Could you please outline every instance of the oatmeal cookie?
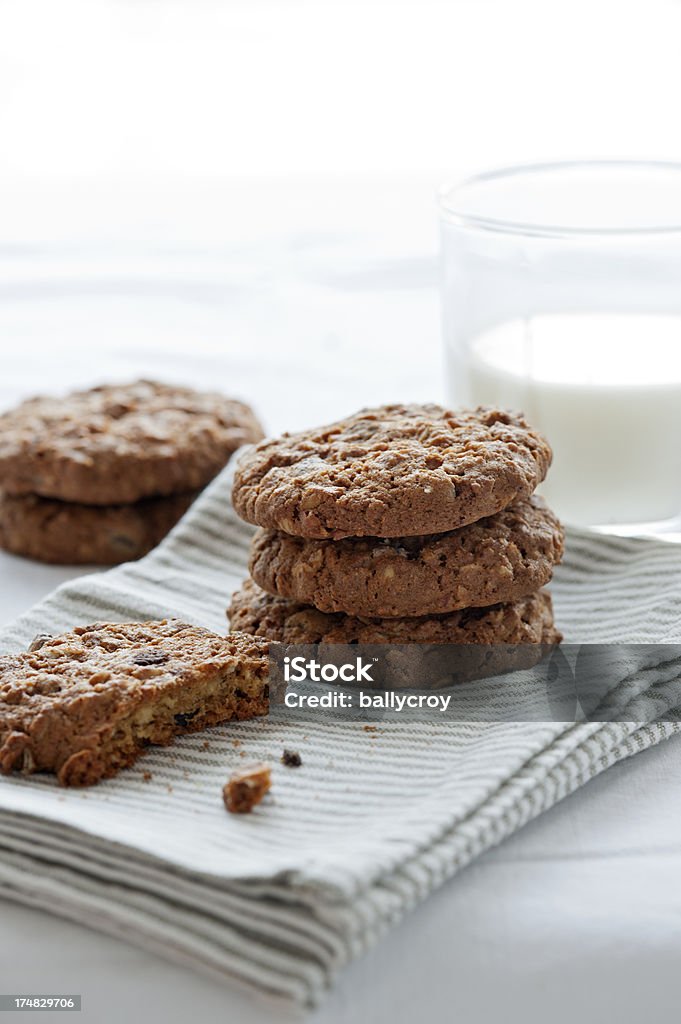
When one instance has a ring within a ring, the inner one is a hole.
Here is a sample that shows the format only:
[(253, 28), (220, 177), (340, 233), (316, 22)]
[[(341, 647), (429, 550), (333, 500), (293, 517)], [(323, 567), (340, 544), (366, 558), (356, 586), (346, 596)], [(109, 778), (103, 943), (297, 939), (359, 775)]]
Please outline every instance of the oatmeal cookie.
[(334, 541), (296, 537), (279, 531), (260, 530), (253, 539), (249, 569), (254, 582), (273, 595), (312, 605), (321, 611), (373, 617), (407, 617), (440, 614), (466, 608), (512, 602), (546, 585), (563, 553), (564, 532), (558, 520), (542, 500), (534, 496), (478, 521), (445, 534), (396, 538), (350, 538)]
[(56, 637), (42, 637), (24, 654), (0, 657), (0, 771), (55, 772), (61, 785), (91, 785), (132, 764), (149, 744), (169, 744), (176, 735), (196, 731), (230, 719), (248, 719), (268, 712), (268, 642), (243, 633), (223, 637), (202, 628), (177, 621), (89, 625)]
[(551, 598), (546, 591), (531, 594), (514, 602), (483, 608), (470, 608), (446, 614), (408, 618), (371, 618), (335, 613), (324, 613), (310, 606), (267, 594), (249, 578), (233, 596), (228, 613), (232, 629), (289, 644), (350, 643), (385, 644), (482, 644), (486, 645), (517, 644), (552, 644), (560, 641), (562, 635), (554, 628)]
[(390, 405), (363, 411), (328, 426), (262, 442), (244, 455), (236, 469), (233, 494), (234, 509), (245, 521), (298, 536), (336, 539), (359, 536), (400, 537), (447, 532), (490, 515), (531, 494), (544, 477), (551, 462), (551, 450), (545, 439), (530, 427), (521, 415), (490, 408), (454, 412), (432, 404), (420, 405)]
[(262, 439), (262, 429), (250, 407), (222, 395), (148, 381), (139, 381), (131, 384), (101, 386), (59, 398), (37, 397), (0, 416), (0, 488), (9, 494), (35, 494), (64, 501), (95, 505), (129, 504), (144, 498), (181, 493), (202, 488), (217, 474), (240, 445)]
[(0, 547), (12, 553), (48, 563), (68, 565), (92, 564), (111, 565), (140, 558), (158, 544), (183, 515), (199, 492), (147, 499), (128, 505), (96, 506), (65, 502), (33, 495), (8, 495), (0, 491)]

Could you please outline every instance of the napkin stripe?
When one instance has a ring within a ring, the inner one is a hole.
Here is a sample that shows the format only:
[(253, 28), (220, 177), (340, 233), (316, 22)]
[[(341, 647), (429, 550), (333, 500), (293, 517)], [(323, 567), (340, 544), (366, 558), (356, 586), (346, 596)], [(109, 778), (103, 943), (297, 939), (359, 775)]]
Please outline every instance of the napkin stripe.
[[(0, 892), (27, 905), (40, 906), (139, 943), (174, 960), (274, 997), (305, 1004), (317, 1003), (343, 963), (362, 952), (436, 888), (480, 854), (612, 764), (676, 733), (675, 692), (680, 666), (663, 657), (636, 663), (636, 671), (608, 696), (604, 707), (635, 720), (580, 724), (548, 722), (384, 722), (370, 734), (357, 722), (266, 720), (228, 725), (183, 738), (170, 748), (154, 748), (135, 766), (88, 792), (59, 790), (50, 777), (11, 777), (0, 780)], [(246, 572), (251, 528), (237, 520), (230, 505), (230, 471), (216, 480), (157, 550), (139, 562), (66, 583), (0, 634), (2, 650), (21, 651), (38, 631), (56, 632), (95, 620), (179, 616), (226, 633), (225, 607)], [(553, 588), (557, 622), (571, 642), (681, 642), (681, 548), (661, 543), (569, 531), (565, 563), (557, 570)], [(246, 758), (270, 760), (274, 767), (273, 794), (252, 816), (227, 816), (220, 796), (225, 777)], [(303, 767), (287, 770), (278, 762), (285, 745), (302, 751)], [(498, 708), (510, 708), (520, 692), (510, 680)], [(465, 696), (473, 712), (486, 691), (482, 685)]]

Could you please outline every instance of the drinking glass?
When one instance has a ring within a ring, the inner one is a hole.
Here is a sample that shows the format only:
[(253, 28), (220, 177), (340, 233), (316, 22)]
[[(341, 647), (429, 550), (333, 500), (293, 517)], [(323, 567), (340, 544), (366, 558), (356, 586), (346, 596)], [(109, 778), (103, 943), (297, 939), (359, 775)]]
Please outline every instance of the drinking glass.
[(681, 164), (644, 162), (573, 162), (514, 167), (481, 174), (440, 190), (443, 324), (449, 402), (453, 405), (491, 405), (520, 410), (549, 439), (555, 460), (541, 491), (566, 522), (624, 533), (678, 531), (681, 508)]

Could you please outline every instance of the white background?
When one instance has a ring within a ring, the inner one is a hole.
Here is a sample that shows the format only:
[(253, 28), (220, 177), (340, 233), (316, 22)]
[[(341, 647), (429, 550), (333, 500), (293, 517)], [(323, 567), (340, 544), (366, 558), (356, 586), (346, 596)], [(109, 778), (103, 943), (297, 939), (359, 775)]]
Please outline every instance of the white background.
[[(271, 430), (305, 425), (373, 401), (443, 397), (437, 294), (435, 186), (447, 176), (490, 165), (536, 159), (633, 156), (681, 159), (681, 4), (675, 0), (448, 0), (294, 2), (290, 0), (120, 0), (0, 1), (0, 403), (10, 404), (23, 394), (145, 372), (219, 385), (253, 400)], [(681, 942), (679, 875), (679, 744), (671, 742), (611, 771), (455, 880), (346, 975), (320, 1021), (493, 1020), (671, 1020)], [(124, 945), (31, 911), (0, 905), (0, 990), (80, 990), (87, 996), (83, 1021), (271, 1020), (231, 993)], [(0, 620), (7, 621), (68, 574), (0, 555)], [(314, 393), (298, 388), (298, 370), (313, 365), (319, 381)]]
[(227, 191), (232, 179), (260, 177), (272, 181), (291, 175), (426, 176), (437, 182), (440, 174), (501, 163), (565, 157), (681, 157), (677, 107), (681, 89), (681, 3), (674, 0), (203, 0), (5, 0), (0, 5), (0, 192), (2, 237), (80, 236), (93, 218), (113, 232), (180, 237), (187, 231), (184, 208), (166, 207), (160, 224), (152, 211), (111, 209), (111, 197), (200, 188), (199, 182), (214, 182)]
[(681, 5), (673, 0), (409, 0), (93, 0), (20, 0), (0, 4), (0, 132), (3, 150), (3, 178), (42, 180), (172, 176), (209, 177), (262, 174), (418, 171), (559, 156), (681, 155), (676, 113), (680, 85)]
[[(0, 0), (0, 301), (0, 404), (22, 393), (142, 372), (177, 376), (172, 352), (195, 351), (193, 380), (201, 384), (208, 377), (256, 402), (254, 383), (239, 370), (244, 350), (278, 364), (317, 361), (320, 376), (336, 382), (366, 352), (375, 360), (402, 360), (403, 380), (381, 390), (378, 372), (358, 381), (356, 401), (331, 397), (322, 410), (331, 414), (386, 397), (441, 398), (434, 189), (442, 180), (480, 167), (538, 159), (629, 156), (681, 159), (678, 104), (681, 93), (681, 2), (677, 0), (147, 0)], [(298, 399), (278, 409), (266, 381), (264, 416), (271, 430), (304, 425)], [(378, 311), (368, 291), (402, 290), (404, 299)], [(413, 369), (415, 340), (429, 376)], [(11, 364), (14, 385), (2, 386)]]

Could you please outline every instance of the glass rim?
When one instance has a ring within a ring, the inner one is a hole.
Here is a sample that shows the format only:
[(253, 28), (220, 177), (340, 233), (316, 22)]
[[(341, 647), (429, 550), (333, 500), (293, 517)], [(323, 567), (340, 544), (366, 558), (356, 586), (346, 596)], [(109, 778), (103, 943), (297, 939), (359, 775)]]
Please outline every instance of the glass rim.
[(681, 234), (681, 222), (665, 224), (654, 223), (633, 227), (577, 226), (557, 223), (524, 221), (469, 213), (459, 207), (453, 200), (463, 195), (470, 187), (533, 174), (550, 174), (563, 171), (587, 171), (592, 170), (617, 172), (622, 171), (666, 172), (678, 175), (681, 192), (681, 162), (657, 160), (564, 160), (510, 165), (481, 171), (444, 184), (436, 191), (441, 218), (459, 226), (498, 233), (552, 237), (596, 237), (663, 235)]

